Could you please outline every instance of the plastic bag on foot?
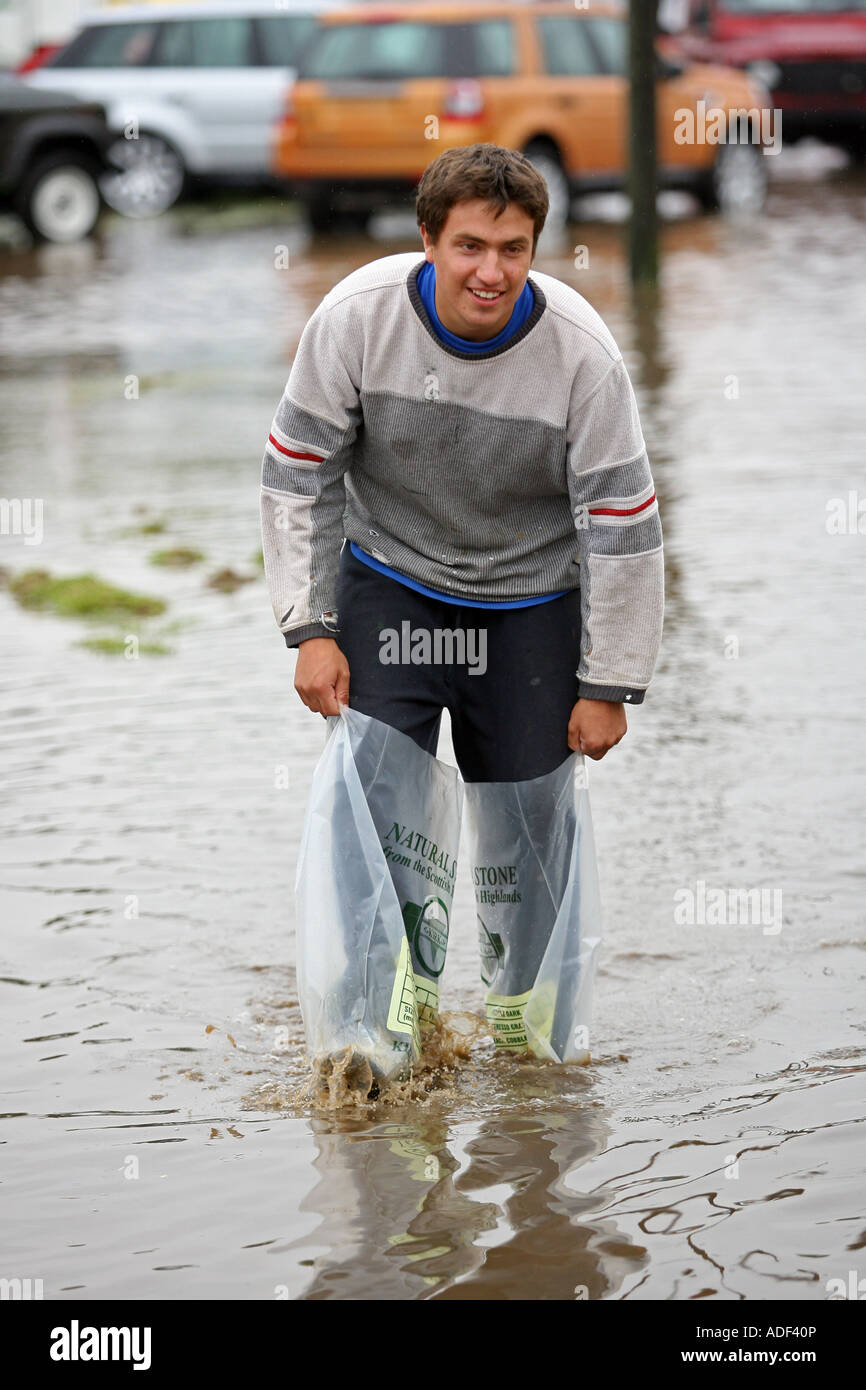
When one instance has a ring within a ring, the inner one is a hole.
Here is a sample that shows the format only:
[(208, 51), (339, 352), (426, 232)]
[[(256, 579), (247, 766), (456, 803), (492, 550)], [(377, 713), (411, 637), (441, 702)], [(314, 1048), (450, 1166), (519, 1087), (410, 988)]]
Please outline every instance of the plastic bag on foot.
[(349, 1046), (366, 1055), (376, 1075), (387, 1079), (402, 1076), (420, 1055), (421, 1025), (434, 1019), (438, 1008), (438, 980), (445, 963), (462, 813), (463, 784), (456, 770), (424, 751), (407, 735), (343, 705), (339, 716), (330, 717), (326, 747), (315, 770), (304, 822), (296, 877), (298, 986), (308, 1052), (313, 1059)]
[(550, 774), (520, 782), (465, 782), (468, 840), (476, 902), (482, 979), (487, 988), (485, 1004), (497, 1047), (562, 1062), (589, 1060), (589, 1029), (592, 988), (601, 936), (601, 910), (594, 839), (582, 756), (575, 753)]

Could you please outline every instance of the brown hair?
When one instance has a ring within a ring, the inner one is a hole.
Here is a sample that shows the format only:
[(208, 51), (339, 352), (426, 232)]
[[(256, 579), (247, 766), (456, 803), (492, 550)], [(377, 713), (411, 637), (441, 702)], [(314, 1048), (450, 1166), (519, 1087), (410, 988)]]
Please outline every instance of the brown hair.
[(419, 227), (423, 223), (432, 242), (436, 244), (453, 206), (459, 202), (475, 199), (485, 199), (498, 217), (510, 203), (517, 203), (531, 218), (534, 224), (533, 255), (548, 212), (549, 202), (546, 184), (542, 176), (522, 153), (490, 143), (477, 143), (469, 146), (451, 148), (438, 156), (427, 168), (419, 181), (416, 197), (416, 214)]

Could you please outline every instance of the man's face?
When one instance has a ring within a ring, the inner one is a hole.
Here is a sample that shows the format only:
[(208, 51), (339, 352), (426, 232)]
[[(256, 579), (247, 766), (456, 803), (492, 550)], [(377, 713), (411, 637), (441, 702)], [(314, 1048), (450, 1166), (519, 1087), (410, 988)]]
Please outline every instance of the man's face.
[(445, 328), (462, 338), (481, 341), (494, 337), (504, 328), (525, 285), (533, 257), (533, 220), (520, 205), (511, 202), (498, 217), (481, 198), (456, 203), (451, 209), (436, 245), (430, 241), (425, 224), (420, 225), (427, 259), (436, 266), (435, 302), (437, 314)]

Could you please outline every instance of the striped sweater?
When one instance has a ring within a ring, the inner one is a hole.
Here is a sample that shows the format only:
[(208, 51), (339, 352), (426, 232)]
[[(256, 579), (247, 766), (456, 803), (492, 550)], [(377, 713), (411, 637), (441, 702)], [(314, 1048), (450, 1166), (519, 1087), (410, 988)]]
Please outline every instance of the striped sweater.
[(663, 554), (657, 503), (634, 394), (621, 354), (604, 322), (580, 294), (552, 276), (529, 271), (535, 306), (522, 328), (500, 347), (479, 355), (451, 347), (436, 337), (416, 285), (423, 252), (382, 257), (350, 273), (326, 295), (307, 323), (268, 437), (261, 474), (261, 522), (265, 572), (276, 622), (290, 648), (312, 636), (340, 636), (334, 593), (344, 537), (392, 568), (432, 588), (475, 601), (509, 600), (580, 588), (582, 624), (576, 671), (579, 697), (640, 703), (652, 676), (661, 636), (663, 609)]

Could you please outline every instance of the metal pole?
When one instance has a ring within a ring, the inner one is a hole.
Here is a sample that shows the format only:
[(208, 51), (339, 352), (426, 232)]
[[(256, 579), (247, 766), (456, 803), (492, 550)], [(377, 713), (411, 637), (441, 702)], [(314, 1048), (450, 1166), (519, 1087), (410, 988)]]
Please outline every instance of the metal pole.
[(629, 156), (629, 191), (632, 203), (629, 230), (629, 252), (631, 280), (636, 285), (655, 286), (658, 276), (658, 236), (656, 207), (657, 173), (655, 101), (656, 64), (655, 41), (658, 0), (630, 0), (629, 21), (629, 71), (630, 93)]

